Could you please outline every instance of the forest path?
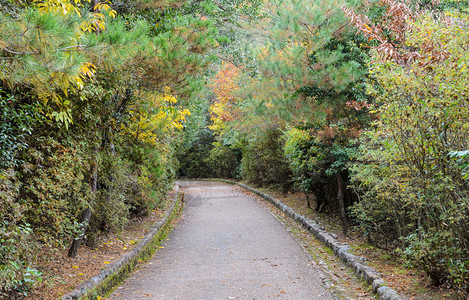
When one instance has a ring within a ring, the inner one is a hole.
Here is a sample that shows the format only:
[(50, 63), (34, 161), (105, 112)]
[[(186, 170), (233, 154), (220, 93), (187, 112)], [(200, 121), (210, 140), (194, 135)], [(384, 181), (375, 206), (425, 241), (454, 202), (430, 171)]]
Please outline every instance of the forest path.
[(259, 203), (242, 192), (240, 188), (223, 183), (203, 181), (180, 181), (179, 183), (185, 194), (185, 208), (182, 219), (163, 246), (151, 260), (139, 269), (111, 295), (110, 299), (267, 299), (332, 299), (332, 295), (323, 285), (317, 272), (311, 264), (310, 259), (296, 241), (274, 217)]

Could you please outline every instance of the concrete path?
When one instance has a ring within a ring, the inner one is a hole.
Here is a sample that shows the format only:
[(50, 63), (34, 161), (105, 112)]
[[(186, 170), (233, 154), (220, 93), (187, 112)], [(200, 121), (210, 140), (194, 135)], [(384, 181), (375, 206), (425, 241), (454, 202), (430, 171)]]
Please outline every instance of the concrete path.
[(180, 185), (185, 191), (185, 208), (182, 219), (175, 230), (170, 234), (169, 239), (151, 261), (140, 269), (109, 297), (114, 300), (123, 299), (279, 299), (332, 299), (331, 294), (322, 284), (310, 263), (310, 259), (294, 239), (271, 214), (266, 211), (259, 203), (245, 195), (239, 188), (222, 183), (181, 181)]

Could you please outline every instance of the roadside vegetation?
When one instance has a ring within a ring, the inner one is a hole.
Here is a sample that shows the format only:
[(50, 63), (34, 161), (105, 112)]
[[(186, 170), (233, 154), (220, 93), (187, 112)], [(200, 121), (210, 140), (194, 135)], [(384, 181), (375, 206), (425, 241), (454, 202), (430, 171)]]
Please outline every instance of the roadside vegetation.
[[(212, 90), (207, 113), (210, 117), (203, 137), (213, 142), (199, 149), (188, 147), (190, 156), (181, 156), (180, 175), (191, 177), (223, 176), (245, 181), (261, 187), (273, 187), (284, 192), (303, 192), (306, 208), (321, 214), (337, 216), (343, 236), (355, 236), (385, 251), (389, 257), (410, 269), (422, 271), (434, 287), (447, 287), (463, 298), (467, 296), (469, 280), (469, 206), (467, 173), (468, 67), (467, 3), (456, 1), (419, 2), (413, 1), (280, 1), (270, 1), (264, 8), (266, 16), (261, 22), (232, 31), (235, 40), (244, 45), (243, 56), (236, 52), (227, 54), (211, 84)], [(223, 166), (223, 174), (215, 173)]]
[(467, 1), (398, 1), (310, 0), (162, 1), (0, 0), (0, 297), (24, 297), (41, 284), (41, 266), (38, 257), (45, 248), (53, 255), (79, 256), (82, 246), (99, 246), (104, 237), (122, 233), (130, 224), (156, 212), (176, 176), (233, 178), (286, 192), (303, 193), (306, 208), (321, 215), (338, 216), (343, 236), (357, 235), (376, 247), (382, 248), (408, 267), (423, 271), (435, 286), (446, 287), (465, 297), (469, 291), (469, 205), (468, 164), (469, 74), (468, 67), (469, 19)]
[(204, 84), (204, 76), (215, 56), (209, 53), (227, 41), (219, 32), (219, 20), (233, 23), (239, 14), (255, 14), (256, 3), (246, 7), (240, 2), (218, 6), (212, 1), (122, 1), (118, 2), (77, 0), (11, 1), (0, 1), (0, 298), (12, 299), (31, 296), (35, 287), (43, 287), (45, 264), (55, 261), (65, 253), (72, 259), (80, 255), (81, 245), (97, 249), (104, 237), (122, 233), (128, 225), (152, 213), (161, 206), (178, 166), (175, 155), (184, 135), (183, 129), (186, 118), (200, 107), (199, 93)]

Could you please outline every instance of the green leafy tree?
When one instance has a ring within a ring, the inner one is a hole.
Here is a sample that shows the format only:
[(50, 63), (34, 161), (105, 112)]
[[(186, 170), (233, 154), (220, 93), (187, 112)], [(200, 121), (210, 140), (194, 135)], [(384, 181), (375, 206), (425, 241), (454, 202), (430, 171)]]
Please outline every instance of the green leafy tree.
[(377, 41), (372, 57), (370, 70), (379, 85), (369, 89), (377, 99), (375, 110), (377, 118), (372, 127), (361, 135), (360, 153), (356, 156), (358, 161), (353, 167), (353, 180), (363, 196), (354, 208), (354, 213), (361, 225), (375, 242), (383, 241), (398, 249), (410, 265), (420, 267), (427, 272), (435, 284), (448, 282), (467, 292), (468, 280), (467, 266), (468, 258), (468, 185), (459, 162), (452, 158), (450, 153), (461, 153), (467, 146), (467, 74), (466, 70), (468, 57), (464, 49), (467, 45), (467, 16), (454, 12), (439, 14), (419, 10), (406, 4), (382, 1), (385, 11), (381, 25), (373, 24), (367, 17), (349, 12), (353, 24), (368, 37)]
[[(346, 202), (352, 202), (345, 199), (347, 194), (347, 169), (345, 163), (349, 147), (354, 147), (349, 142), (369, 120), (364, 112), (368, 106), (371, 98), (366, 93), (366, 52), (360, 48), (361, 39), (355, 37), (354, 33), (347, 27), (347, 20), (340, 7), (347, 2), (297, 1), (272, 1), (265, 7), (269, 14), (270, 40), (268, 46), (257, 48), (257, 58), (261, 72), (257, 79), (261, 82), (272, 82), (275, 86), (271, 95), (257, 93), (257, 103), (264, 107), (263, 114), (285, 120), (293, 127), (308, 127), (317, 143), (321, 144), (324, 153), (317, 153), (317, 158), (324, 159), (317, 164), (324, 166), (322, 180), (326, 180), (325, 184), (335, 191), (337, 201), (328, 204), (338, 204), (342, 220), (344, 232), (347, 232)], [(308, 154), (293, 154), (293, 149), (289, 161), (294, 164), (291, 168), (297, 173), (298, 185), (305, 187), (307, 182), (315, 182), (314, 178), (308, 179), (306, 169), (299, 170), (309, 164)], [(313, 189), (317, 195), (325, 194), (320, 185), (310, 184), (308, 190)], [(296, 163), (290, 160), (295, 156)], [(317, 202), (323, 202), (324, 196)], [(300, 157), (305, 162), (299, 162)], [(353, 1), (347, 4), (354, 5)]]

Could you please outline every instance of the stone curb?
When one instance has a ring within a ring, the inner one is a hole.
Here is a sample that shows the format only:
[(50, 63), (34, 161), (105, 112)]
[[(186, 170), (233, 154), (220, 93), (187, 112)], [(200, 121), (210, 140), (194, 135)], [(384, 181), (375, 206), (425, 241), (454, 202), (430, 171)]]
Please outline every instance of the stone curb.
[(350, 267), (357, 276), (365, 281), (372, 286), (373, 292), (378, 294), (379, 299), (386, 300), (398, 300), (407, 299), (398, 295), (396, 291), (386, 286), (385, 281), (381, 278), (381, 274), (365, 263), (364, 262), (365, 259), (357, 256), (347, 251), (352, 248), (349, 245), (341, 243), (337, 240), (336, 236), (325, 231), (323, 227), (319, 226), (316, 222), (301, 215), (296, 212), (290, 207), (273, 197), (244, 184), (226, 179), (215, 179), (212, 181), (219, 181), (240, 186), (249, 191), (269, 201), (288, 216), (293, 219), (312, 234), (320, 241), (333, 250), (334, 254), (340, 258), (346, 265)]
[(97, 275), (91, 278), (78, 286), (72, 291), (63, 296), (61, 300), (88, 299), (96, 299), (108, 293), (128, 276), (136, 266), (138, 262), (151, 256), (154, 251), (153, 246), (157, 245), (167, 234), (166, 230), (170, 222), (183, 204), (183, 194), (180, 198), (179, 187), (177, 184), (175, 188), (176, 193), (175, 200), (162, 221), (156, 223), (153, 227), (138, 244), (136, 247), (127, 253), (119, 260), (111, 264)]

